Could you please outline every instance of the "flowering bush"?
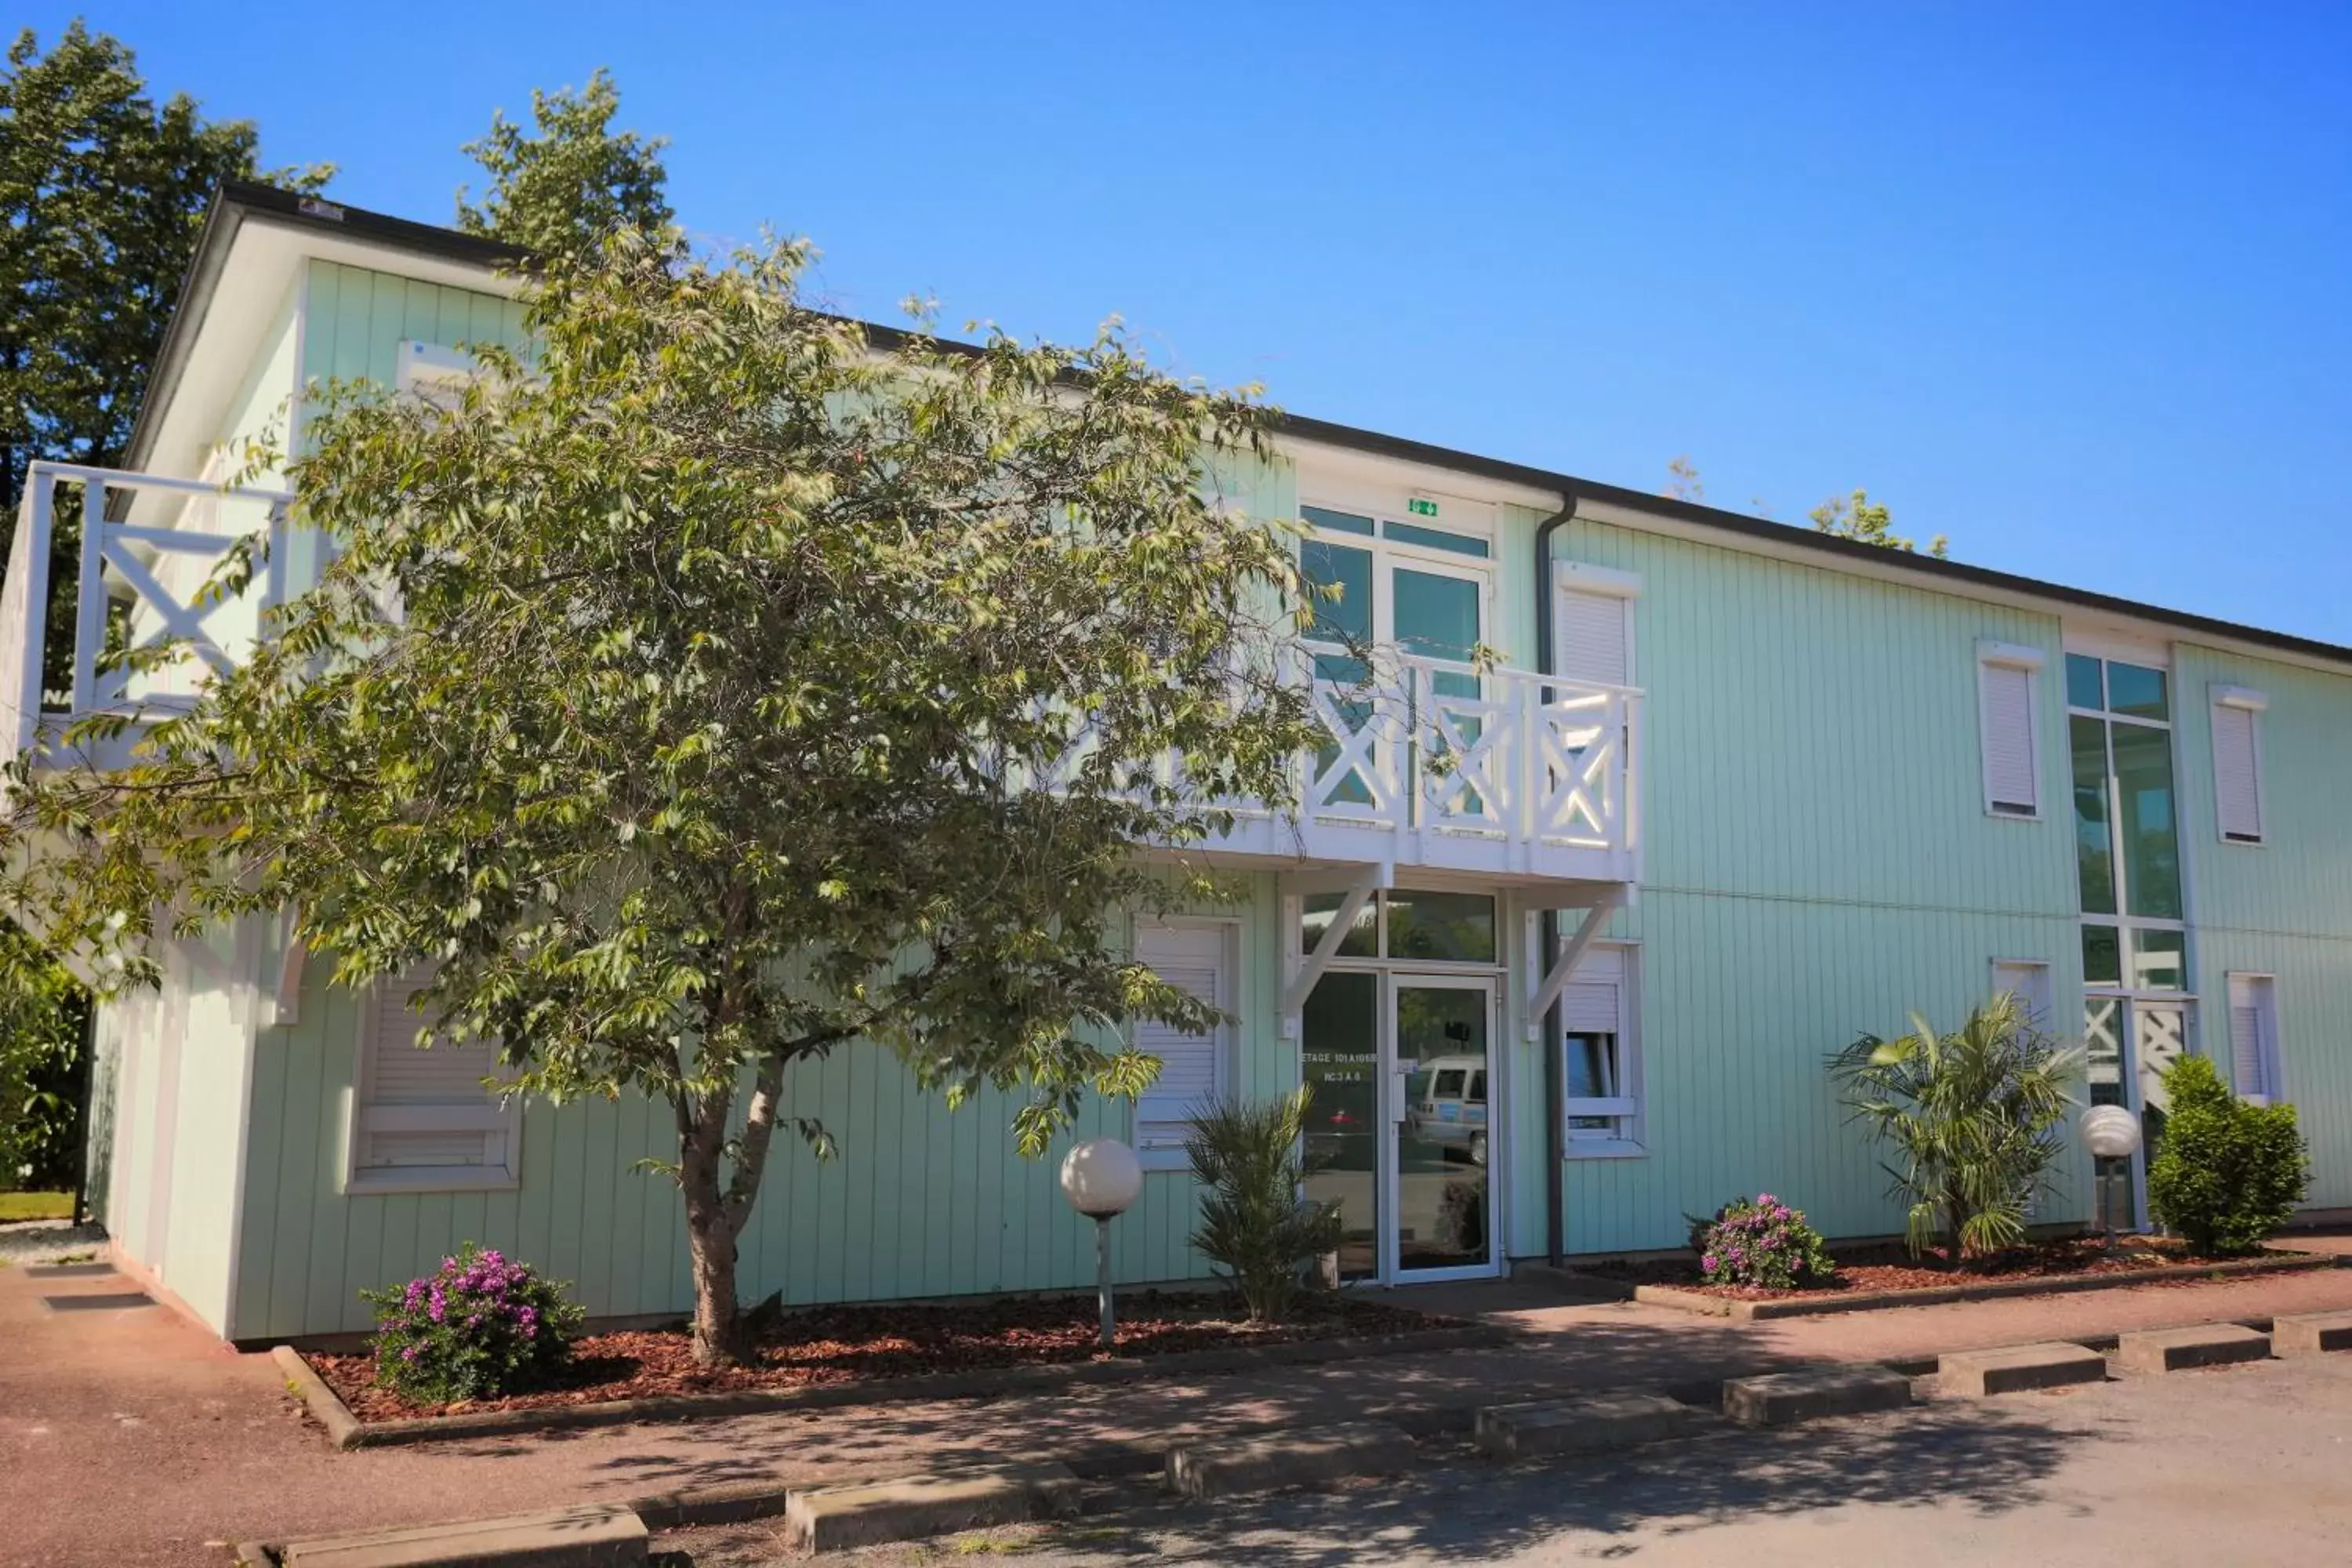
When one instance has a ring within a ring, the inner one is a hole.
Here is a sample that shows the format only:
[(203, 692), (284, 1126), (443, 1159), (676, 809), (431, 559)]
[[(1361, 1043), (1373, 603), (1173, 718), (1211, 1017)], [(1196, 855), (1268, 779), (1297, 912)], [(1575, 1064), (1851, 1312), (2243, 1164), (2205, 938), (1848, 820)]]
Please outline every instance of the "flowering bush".
[(1720, 1209), (1712, 1220), (1695, 1223), (1692, 1240), (1707, 1283), (1782, 1289), (1829, 1283), (1836, 1268), (1821, 1235), (1807, 1224), (1802, 1214), (1765, 1192), (1751, 1201), (1742, 1198)]
[(373, 1352), (377, 1384), (415, 1403), (438, 1404), (499, 1396), (546, 1377), (568, 1359), (572, 1340), (584, 1321), (583, 1310), (563, 1299), (564, 1286), (539, 1278), (529, 1267), (468, 1242), (457, 1256), (445, 1258), (437, 1271), (401, 1287), (361, 1293), (377, 1309)]

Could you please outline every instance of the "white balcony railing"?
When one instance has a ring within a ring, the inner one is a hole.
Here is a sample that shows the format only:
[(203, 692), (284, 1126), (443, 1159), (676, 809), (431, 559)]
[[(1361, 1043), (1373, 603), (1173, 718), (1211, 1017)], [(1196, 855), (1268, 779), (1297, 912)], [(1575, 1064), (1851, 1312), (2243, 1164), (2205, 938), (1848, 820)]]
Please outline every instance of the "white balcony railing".
[(1314, 709), (1330, 742), (1302, 769), (1295, 850), (1317, 858), (1361, 859), (1496, 873), (1630, 879), (1640, 843), (1635, 765), (1642, 745), (1642, 694), (1633, 689), (1382, 650), (1364, 658), (1327, 652), (1314, 685)]
[[(186, 709), (212, 671), (231, 669), (258, 632), (260, 610), (282, 597), (283, 539), (273, 537), (268, 568), (239, 595), (205, 597), (201, 591), (232, 544), (260, 529), (281, 531), (288, 497), (284, 492), (58, 463), (31, 464), (0, 595), (0, 733), (15, 754), (43, 742), (53, 749), (67, 725), (100, 714), (152, 721)], [(82, 523), (70, 626), (50, 625), (50, 561), (61, 500), (77, 496)], [(168, 662), (133, 671), (123, 666), (125, 655), (178, 638), (184, 646)], [(45, 679), (46, 653), (53, 643), (70, 649), (69, 675), (61, 689)]]
[[(1313, 705), (1328, 743), (1298, 762), (1293, 813), (1244, 808), (1218, 848), (1275, 858), (1414, 866), (1504, 876), (1633, 880), (1638, 873), (1642, 693), (1633, 689), (1381, 650), (1314, 649)], [(260, 612), (285, 597), (284, 492), (52, 463), (32, 464), (0, 599), (0, 736), (18, 753), (84, 718), (110, 713), (142, 721), (184, 710), (213, 670), (232, 668), (260, 630)], [(61, 495), (78, 492), (84, 520), (72, 626), (48, 626), (48, 566)], [(263, 527), (272, 531), (269, 567), (239, 596), (204, 602), (200, 590), (231, 545)], [(163, 667), (126, 672), (123, 653), (178, 637), (184, 649)], [(51, 689), (44, 679), (44, 648), (70, 637), (70, 689)], [(137, 724), (122, 740), (79, 760), (116, 766), (141, 732)]]

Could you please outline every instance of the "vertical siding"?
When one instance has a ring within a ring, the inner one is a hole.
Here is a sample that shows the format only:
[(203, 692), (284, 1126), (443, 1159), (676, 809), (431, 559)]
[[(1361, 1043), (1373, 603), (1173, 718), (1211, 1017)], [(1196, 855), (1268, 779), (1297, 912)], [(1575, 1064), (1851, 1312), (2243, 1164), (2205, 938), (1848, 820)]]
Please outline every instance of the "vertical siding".
[[(2203, 1048), (2229, 1072), (2226, 974), (2236, 970), (2275, 974), (2284, 1087), (2310, 1141), (2315, 1179), (2309, 1200), (2313, 1207), (2352, 1207), (2352, 1043), (2344, 1022), (2352, 1016), (2352, 816), (2344, 809), (2346, 784), (2352, 779), (2352, 678), (2179, 643), (2175, 648), (2177, 765), (2183, 858), (2191, 876), (2192, 954)], [(2209, 688), (2217, 683), (2261, 689), (2271, 704), (2260, 721), (2266, 843), (2249, 847), (2221, 840), (2215, 805)]]
[[(1646, 1154), (1568, 1162), (1563, 1169), (1568, 1246), (1574, 1252), (1680, 1246), (1687, 1216), (1765, 1188), (1801, 1205), (1831, 1235), (1884, 1234), (1902, 1226), (1873, 1145), (1843, 1119), (1823, 1058), (1859, 1033), (1901, 1031), (1914, 1009), (1948, 1027), (1985, 996), (1993, 957), (2046, 960), (2063, 1011), (2080, 992), (2057, 622), (2045, 616), (1679, 539), (1580, 520), (1555, 534), (1555, 556), (1639, 574), (1643, 586), (1634, 610), (1637, 681), (1647, 691), (1643, 884), (1610, 934), (1640, 942), (1639, 1018), (1645, 1079)], [(1979, 638), (2038, 647), (2050, 660), (2038, 684), (2042, 821), (1996, 820), (1983, 812), (1976, 679)], [(1511, 1247), (1521, 1256), (1544, 1247), (1542, 1058), (1514, 1024)], [(2042, 1217), (2080, 1218), (2088, 1192), (2071, 1166)], [(1534, 602), (1507, 555), (1514, 599)]]

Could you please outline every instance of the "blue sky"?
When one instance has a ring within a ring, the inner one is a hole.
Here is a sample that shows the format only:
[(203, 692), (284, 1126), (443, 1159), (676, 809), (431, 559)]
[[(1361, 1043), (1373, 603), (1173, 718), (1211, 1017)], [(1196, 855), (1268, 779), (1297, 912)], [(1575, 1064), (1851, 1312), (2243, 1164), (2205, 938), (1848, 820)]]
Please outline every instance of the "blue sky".
[[(191, 90), (215, 117), (255, 117), (272, 160), (337, 162), (348, 202), (441, 222), (471, 169), (457, 150), (501, 107), (612, 66), (629, 125), (671, 136), (672, 197), (705, 239), (750, 238), (765, 223), (816, 240), (829, 303), (886, 320), (908, 292), (935, 294), (950, 323), (983, 317), (1019, 333), (1074, 337), (1117, 311), (1178, 371), (1259, 383), (1286, 408), (1649, 489), (1686, 452), (1717, 503), (1797, 521), (1825, 495), (1865, 484), (1910, 533), (1948, 532), (1960, 559), (2352, 644), (2352, 8), (2308, 0), (2232, 7), (2159, 5), (386, 5), (237, 7), (104, 0), (85, 14), (133, 46), (156, 87)], [(27, 20), (50, 37), (76, 10), (40, 3)]]

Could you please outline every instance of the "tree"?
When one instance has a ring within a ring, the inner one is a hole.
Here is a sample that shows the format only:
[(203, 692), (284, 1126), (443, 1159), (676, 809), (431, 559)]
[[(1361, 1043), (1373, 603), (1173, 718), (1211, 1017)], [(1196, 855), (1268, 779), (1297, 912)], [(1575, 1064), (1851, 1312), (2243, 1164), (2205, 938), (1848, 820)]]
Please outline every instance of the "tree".
[[(1157, 1068), (1117, 1035), (1139, 1016), (1203, 1028), (1216, 1014), (1124, 956), (1125, 914), (1219, 890), (1181, 852), (1232, 818), (1223, 800), (1290, 801), (1293, 759), (1318, 733), (1287, 664), (1304, 610), (1287, 531), (1226, 513), (1203, 477), (1264, 452), (1264, 410), (1155, 374), (1113, 329), (1082, 349), (878, 340), (799, 304), (804, 247), (780, 245), (718, 265), (629, 232), (591, 264), (555, 263), (527, 292), (532, 364), (486, 350), (483, 377), (452, 407), (377, 394), (324, 408), (291, 472), (299, 521), (332, 534), (334, 561), (242, 667), (150, 734), (151, 758), (112, 775), (13, 773), (20, 802), (5, 839), (46, 831), (73, 852), (24, 861), (3, 891), (133, 983), (153, 975), (152, 935), (287, 908), (342, 985), (434, 965), (420, 1004), (429, 1037), (499, 1041), (505, 1087), (557, 1100), (640, 1090), (670, 1104), (692, 1264), (697, 1355), (716, 1363), (741, 1352), (734, 1260), (780, 1122), (827, 1156), (831, 1131), (788, 1112), (788, 1068), (859, 1037), (889, 1048), (954, 1104), (988, 1084), (1024, 1095), (1013, 1129), (1024, 1154), (1042, 1153), (1089, 1091), (1134, 1096)], [(248, 541), (222, 584), (246, 581), (259, 548)]]
[(2293, 1106), (2255, 1106), (2231, 1095), (2210, 1059), (2198, 1055), (2178, 1057), (2164, 1071), (2167, 1108), (2163, 1133), (2149, 1162), (2147, 1179), (2149, 1207), (2159, 1221), (2180, 1235), (2200, 1256), (2252, 1252), (2290, 1219), (2310, 1185), (2307, 1150)]
[(1669, 498), (1697, 503), (1704, 502), (1706, 497), (1705, 485), (1698, 471), (1686, 454), (1671, 458), (1667, 464), (1668, 482), (1661, 493)]
[(37, 944), (14, 925), (0, 921), (0, 1189), (42, 1190), (71, 1184), (77, 1170), (76, 1093), (88, 1005), (87, 993)]
[[(1891, 511), (1885, 505), (1870, 501), (1864, 489), (1857, 486), (1849, 498), (1830, 497), (1810, 512), (1815, 531), (1868, 544), (1914, 553), (1917, 546), (1913, 539), (1892, 532)], [(1937, 535), (1929, 542), (1928, 553), (1938, 560), (1948, 557), (1948, 542), (1946, 536)]]
[(2024, 1240), (2026, 1216), (2063, 1150), (2058, 1129), (2070, 1105), (2070, 1086), (2080, 1070), (2080, 1054), (2037, 1030), (2018, 998), (2004, 993), (1972, 1012), (1959, 1031), (1940, 1036), (1916, 1014), (1912, 1033), (1890, 1041), (1866, 1034), (1831, 1058), (1831, 1070), (1851, 1114), (1893, 1148), (1900, 1163), (1885, 1164), (1896, 1197), (1909, 1199), (1906, 1237), (1914, 1257), (1940, 1237), (1955, 1268), (1970, 1254), (1989, 1253)]
[(618, 228), (663, 231), (675, 216), (663, 194), (667, 176), (660, 154), (667, 140), (608, 130), (619, 105), (619, 91), (601, 67), (577, 95), (568, 88), (551, 94), (534, 89), (531, 112), (537, 136), (496, 110), (489, 132), (462, 149), (488, 173), (491, 184), (479, 208), (469, 205), (465, 186), (458, 191), (457, 218), (461, 229), (514, 244), (538, 256), (590, 256)]

